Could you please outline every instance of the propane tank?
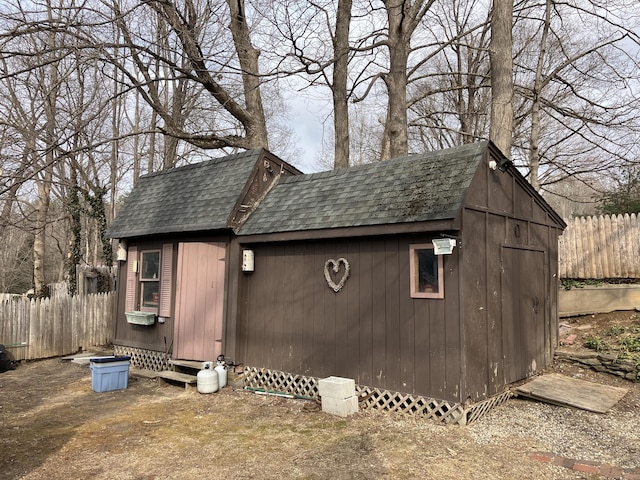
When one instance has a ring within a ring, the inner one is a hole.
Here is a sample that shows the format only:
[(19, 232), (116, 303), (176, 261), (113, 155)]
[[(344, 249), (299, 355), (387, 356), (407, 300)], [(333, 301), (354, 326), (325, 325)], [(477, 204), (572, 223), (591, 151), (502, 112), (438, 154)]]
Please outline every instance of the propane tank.
[(204, 394), (216, 392), (219, 388), (218, 374), (215, 370), (213, 366), (213, 362), (209, 361), (202, 364), (202, 369), (198, 372), (197, 377), (197, 388), (198, 392)]
[(227, 385), (227, 375), (225, 358), (222, 354), (217, 357), (217, 365), (214, 370), (217, 372), (218, 376), (219, 383), (219, 387), (222, 388)]

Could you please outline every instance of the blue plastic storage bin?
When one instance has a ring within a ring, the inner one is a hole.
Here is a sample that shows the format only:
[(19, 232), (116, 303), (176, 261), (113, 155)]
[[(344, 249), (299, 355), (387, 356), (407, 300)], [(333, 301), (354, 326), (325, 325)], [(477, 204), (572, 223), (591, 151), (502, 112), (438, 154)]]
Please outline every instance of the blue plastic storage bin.
[(92, 374), (92, 390), (98, 393), (115, 390), (126, 389), (128, 385), (128, 380), (130, 360), (130, 356), (114, 356), (112, 357), (92, 358), (90, 361), (90, 367)]

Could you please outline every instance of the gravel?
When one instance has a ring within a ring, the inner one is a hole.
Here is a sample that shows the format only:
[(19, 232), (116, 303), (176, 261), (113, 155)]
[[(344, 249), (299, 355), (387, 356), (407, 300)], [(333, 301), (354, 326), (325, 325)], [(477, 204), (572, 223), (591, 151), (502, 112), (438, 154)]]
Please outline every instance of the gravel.
[(640, 385), (607, 374), (588, 371), (574, 366), (561, 364), (553, 367), (558, 373), (594, 382), (629, 389), (628, 393), (607, 414), (599, 414), (577, 409), (552, 405), (526, 399), (515, 398), (502, 405), (495, 408), (482, 418), (468, 427), (473, 438), (481, 445), (512, 438), (527, 442), (535, 450), (549, 452), (568, 458), (598, 462), (622, 468), (635, 468), (640, 466), (640, 436), (637, 431), (640, 424)]

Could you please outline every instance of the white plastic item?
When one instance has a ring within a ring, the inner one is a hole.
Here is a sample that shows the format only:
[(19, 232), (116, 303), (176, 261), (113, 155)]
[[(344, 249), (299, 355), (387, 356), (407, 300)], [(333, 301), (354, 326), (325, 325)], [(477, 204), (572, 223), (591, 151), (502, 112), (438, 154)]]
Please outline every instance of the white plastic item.
[(216, 392), (219, 388), (219, 383), (218, 374), (213, 367), (213, 362), (204, 362), (201, 369), (197, 375), (197, 389), (199, 393), (207, 394)]

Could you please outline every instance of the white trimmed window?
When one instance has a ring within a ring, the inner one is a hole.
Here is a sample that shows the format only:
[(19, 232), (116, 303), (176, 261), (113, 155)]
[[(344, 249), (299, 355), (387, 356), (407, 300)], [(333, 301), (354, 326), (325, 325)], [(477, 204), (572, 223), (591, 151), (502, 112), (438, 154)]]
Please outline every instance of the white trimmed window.
[(166, 244), (160, 249), (139, 250), (136, 246), (129, 247), (125, 308), (127, 312), (136, 310), (155, 313), (160, 316), (167, 317), (171, 316), (172, 296), (172, 290), (173, 244)]
[(410, 281), (411, 293), (411, 298), (444, 298), (444, 280), (443, 255), (435, 255), (433, 244), (418, 244), (410, 246), (410, 273), (411, 277)]
[(154, 250), (150, 251), (141, 251), (140, 270), (140, 310), (157, 313), (159, 305), (160, 285), (160, 258), (161, 254), (160, 250)]

